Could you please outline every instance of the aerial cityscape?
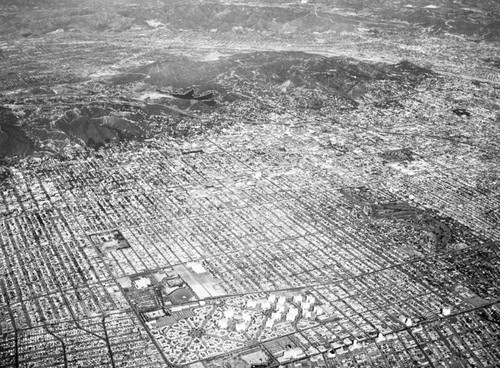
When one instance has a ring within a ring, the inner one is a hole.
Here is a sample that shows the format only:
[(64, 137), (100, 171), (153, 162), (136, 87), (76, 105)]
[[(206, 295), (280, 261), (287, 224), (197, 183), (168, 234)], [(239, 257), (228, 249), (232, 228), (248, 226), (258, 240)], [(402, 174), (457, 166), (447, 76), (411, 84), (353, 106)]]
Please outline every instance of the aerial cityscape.
[(205, 368), (259, 368), (500, 367), (500, 2), (493, 0), (39, 0), (1, 0), (0, 5), (0, 368), (134, 367)]

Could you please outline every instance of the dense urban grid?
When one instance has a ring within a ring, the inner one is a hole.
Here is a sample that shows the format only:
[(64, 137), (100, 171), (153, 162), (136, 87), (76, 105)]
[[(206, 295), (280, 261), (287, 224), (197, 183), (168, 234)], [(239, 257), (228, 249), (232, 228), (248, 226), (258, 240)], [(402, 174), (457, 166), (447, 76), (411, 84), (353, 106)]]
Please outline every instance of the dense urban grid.
[[(498, 240), (494, 224), (466, 212), (476, 232), (449, 218), (414, 226), (428, 233), (427, 244), (419, 248), (368, 225), (393, 227), (411, 237), (414, 232), (397, 223), (422, 220), (410, 203), (396, 202), (403, 192), (417, 203), (428, 198), (429, 181), (434, 183), (435, 202), (445, 201), (457, 178), (429, 163), (427, 172), (392, 178), (393, 189), (376, 182), (353, 186), (342, 183), (345, 162), (321, 175), (309, 161), (309, 171), (300, 168), (300, 161), (313, 158), (303, 154), (298, 163), (287, 150), (236, 149), (222, 146), (239, 140), (221, 136), (219, 141), (202, 141), (201, 145), (162, 150), (139, 147), (134, 151), (104, 150), (96, 157), (60, 163), (53, 159), (37, 160), (12, 170), (11, 187), (3, 191), (2, 216), (2, 310), (3, 357), (9, 366), (63, 366), (99, 364), (113, 366), (192, 364), (209, 359), (208, 366), (223, 366), (227, 363), (246, 366), (297, 361), (293, 366), (321, 366), (430, 364), (443, 367), (453, 361), (485, 367), (499, 360), (498, 333), (499, 258), (497, 244), (480, 236), (483, 230)], [(282, 135), (269, 127), (245, 129), (244, 135), (269, 140)], [(482, 194), (469, 188), (469, 195), (480, 201)], [(331, 156), (318, 164), (333, 163)], [(373, 220), (375, 210), (383, 220)]]
[[(67, 0), (66, 9), (43, 0), (37, 9), (28, 9), (9, 0), (0, 9), (6, 14), (30, 14), (33, 29), (26, 29), (6, 18), (0, 43), (0, 367), (37, 367), (333, 368), (338, 367), (500, 367), (500, 71), (498, 30), (482, 18), (500, 13), (489, 1), (474, 11), (468, 3), (405, 1), (405, 13), (397, 11), (402, 4), (388, 1), (365, 7), (364, 2), (326, 1), (190, 1), (188, 7), (174, 1), (152, 1), (142, 7), (125, 0), (91, 1), (88, 7)], [(468, 27), (458, 21), (438, 30), (439, 11), (470, 12)], [(98, 3), (111, 13), (104, 18), (89, 11)], [(205, 21), (201, 14), (217, 10), (216, 21)], [(49, 8), (54, 14), (50, 28), (44, 20)], [(418, 16), (435, 23), (409, 22)], [(387, 19), (401, 13), (396, 22)]]

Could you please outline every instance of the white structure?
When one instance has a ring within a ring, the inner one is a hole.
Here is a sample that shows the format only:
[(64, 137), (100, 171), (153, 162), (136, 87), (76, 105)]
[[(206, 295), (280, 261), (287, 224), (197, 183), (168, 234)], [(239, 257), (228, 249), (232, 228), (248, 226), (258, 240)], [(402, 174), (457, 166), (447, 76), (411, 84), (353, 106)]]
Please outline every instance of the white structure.
[(301, 304), (303, 301), (303, 297), (300, 293), (299, 295), (295, 295), (293, 298), (294, 303), (299, 304)]
[(218, 324), (219, 328), (224, 329), (228, 329), (229, 325), (229, 319), (225, 318), (218, 320)]
[(243, 332), (247, 329), (248, 325), (246, 322), (239, 322), (241, 323), (237, 323), (235, 327), (236, 327), (236, 331), (239, 332)]
[(249, 299), (246, 304), (247, 304), (247, 307), (252, 309), (257, 308), (260, 302), (257, 300), (253, 299)]
[(275, 320), (271, 318), (267, 320), (265, 326), (265, 327), (270, 329), (273, 328), (274, 324), (275, 324)]
[(191, 263), (187, 263), (187, 266), (197, 274), (203, 274), (208, 272), (201, 263), (197, 262), (189, 262)]
[(380, 332), (377, 337), (376, 340), (376, 342), (380, 343), (381, 342), (386, 341), (386, 337)]
[(277, 307), (277, 311), (281, 313), (285, 313), (288, 307), (286, 304), (278, 304)]
[(286, 362), (292, 360), (299, 359), (305, 357), (305, 354), (300, 347), (296, 347), (285, 351), (283, 357), (277, 358), (280, 363)]
[(443, 316), (447, 316), (451, 314), (451, 308), (449, 307), (442, 307), (441, 310), (441, 315)]
[(286, 297), (284, 296), (279, 296), (278, 301), (277, 300), (278, 305), (282, 305), (286, 303)]
[(231, 308), (228, 309), (224, 311), (224, 316), (229, 319), (233, 318), (235, 313), (235, 311)]
[(242, 316), (243, 321), (249, 323), (252, 319), (252, 314), (248, 311), (243, 311)]
[(346, 349), (344, 347), (340, 346), (333, 349), (328, 353), (328, 357), (332, 358), (338, 355), (342, 355), (342, 354), (346, 353)]
[(390, 334), (385, 335), (385, 338), (388, 340), (393, 340), (397, 338), (396, 334), (392, 333), (388, 333)]
[(290, 308), (286, 316), (286, 320), (290, 322), (296, 321), (295, 320), (298, 315), (298, 311), (297, 309), (292, 307), (293, 308)]
[(145, 277), (142, 277), (134, 281), (134, 284), (137, 289), (141, 289), (149, 287), (151, 285), (151, 281), (150, 279)]
[(264, 301), (261, 305), (261, 309), (265, 311), (271, 309), (271, 302), (267, 301)]
[(303, 317), (307, 319), (314, 319), (316, 318), (316, 314), (311, 311), (307, 311), (303, 312)]
[(350, 351), (355, 350), (361, 348), (361, 344), (356, 340), (354, 340), (352, 344), (349, 347), (349, 349)]
[(323, 313), (323, 308), (320, 306), (316, 306), (318, 305), (314, 306), (313, 310), (316, 315), (322, 315)]

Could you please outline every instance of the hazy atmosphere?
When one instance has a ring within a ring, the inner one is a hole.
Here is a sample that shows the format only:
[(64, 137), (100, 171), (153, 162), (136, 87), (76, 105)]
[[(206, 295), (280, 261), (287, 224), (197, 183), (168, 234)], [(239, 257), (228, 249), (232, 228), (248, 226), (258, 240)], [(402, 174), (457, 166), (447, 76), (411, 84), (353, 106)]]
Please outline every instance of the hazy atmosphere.
[(0, 368), (106, 367), (267, 368), (407, 367), (500, 368), (500, 3), (495, 0), (88, 0), (0, 0)]

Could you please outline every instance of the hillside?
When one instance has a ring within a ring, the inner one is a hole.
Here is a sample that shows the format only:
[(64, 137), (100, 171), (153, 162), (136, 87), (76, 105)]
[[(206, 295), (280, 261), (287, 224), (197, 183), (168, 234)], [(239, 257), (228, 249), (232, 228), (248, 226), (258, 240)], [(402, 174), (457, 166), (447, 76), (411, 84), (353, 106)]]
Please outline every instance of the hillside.
[(0, 106), (0, 159), (8, 157), (23, 157), (29, 155), (34, 152), (34, 144), (27, 136), (21, 127), (17, 125), (17, 119), (10, 109), (6, 108)]
[(165, 27), (172, 30), (181, 30), (230, 32), (236, 30), (243, 30), (284, 34), (290, 33), (335, 32), (356, 32), (360, 27), (384, 30), (386, 26), (397, 27), (403, 22), (415, 29), (424, 30), (430, 34), (451, 34), (494, 41), (499, 41), (498, 25), (494, 19), (500, 13), (499, 5), (493, 1), (431, 1), (407, 0), (398, 2), (357, 0), (353, 1), (338, 0), (330, 1), (311, 0), (306, 2), (274, 1), (237, 1), (225, 2), (216, 0), (204, 1), (200, 0), (182, 1), (163, 0), (146, 2), (142, 4), (129, 0), (115, 0), (111, 1), (95, 0), (82, 3), (72, 0), (56, 1), (9, 0), (1, 3), (0, 8), (6, 14), (0, 23), (0, 31), (4, 34), (28, 37), (37, 36), (53, 32), (124, 32), (136, 27), (148, 28)]
[[(20, 117), (18, 125), (13, 125), (18, 119), (6, 109), (2, 156), (25, 155), (32, 153), (34, 149), (60, 154), (73, 149), (100, 148), (108, 143), (149, 138), (160, 132), (170, 131), (174, 135), (178, 134), (169, 125), (177, 119), (192, 119), (208, 117), (253, 102), (252, 113), (257, 115), (263, 104), (278, 104), (285, 108), (315, 109), (330, 108), (356, 109), (359, 104), (370, 101), (371, 91), (377, 90), (379, 84), (395, 84), (384, 93), (396, 93), (396, 85), (409, 89), (435, 74), (431, 71), (406, 61), (396, 64), (370, 63), (342, 57), (327, 57), (300, 52), (256, 52), (239, 54), (211, 61), (199, 61), (184, 57), (174, 57), (137, 68), (126, 73), (106, 78), (96, 84), (90, 83), (72, 84), (70, 89), (59, 89), (58, 95), (48, 87), (32, 88), (10, 96), (9, 101), (17, 104)], [(109, 94), (118, 96), (113, 103), (109, 101)]]

